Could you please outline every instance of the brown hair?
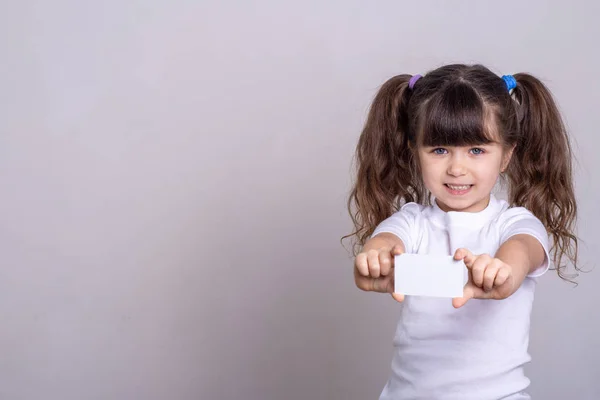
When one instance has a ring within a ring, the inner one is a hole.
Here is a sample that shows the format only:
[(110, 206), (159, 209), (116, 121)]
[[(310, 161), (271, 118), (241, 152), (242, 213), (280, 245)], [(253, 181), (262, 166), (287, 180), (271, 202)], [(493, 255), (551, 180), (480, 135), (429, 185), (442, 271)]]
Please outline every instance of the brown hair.
[(419, 166), (414, 150), (420, 145), (435, 146), (458, 146), (490, 143), (495, 133), (500, 135), (501, 143), (507, 148), (515, 147), (513, 155), (503, 178), (507, 181), (510, 205), (526, 207), (543, 223), (552, 239), (551, 251), (554, 265), (560, 277), (565, 278), (563, 260), (567, 258), (577, 270), (578, 240), (574, 233), (577, 210), (572, 179), (572, 160), (570, 143), (561, 116), (549, 90), (541, 81), (529, 74), (519, 73), (514, 75), (517, 85), (510, 95), (504, 80), (482, 65), (455, 64), (438, 68), (418, 80), (412, 90), (408, 87), (411, 75), (397, 75), (384, 83), (375, 97), (356, 149), (356, 180), (348, 201), (348, 209), (356, 230), (343, 238), (354, 237), (354, 255), (361, 248), (379, 224), (407, 202), (430, 204), (430, 196), (420, 177)]

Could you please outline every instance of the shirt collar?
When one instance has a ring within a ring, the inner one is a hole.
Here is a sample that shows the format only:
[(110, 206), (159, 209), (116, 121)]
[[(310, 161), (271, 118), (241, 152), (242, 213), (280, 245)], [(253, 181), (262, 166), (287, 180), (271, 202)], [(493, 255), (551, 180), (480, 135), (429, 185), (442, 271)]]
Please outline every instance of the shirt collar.
[(430, 218), (439, 225), (445, 226), (452, 225), (477, 226), (482, 226), (491, 220), (499, 211), (501, 207), (500, 203), (492, 193), (490, 196), (489, 202), (485, 209), (478, 212), (464, 212), (452, 211), (446, 212), (442, 210), (434, 199), (432, 207), (430, 207)]

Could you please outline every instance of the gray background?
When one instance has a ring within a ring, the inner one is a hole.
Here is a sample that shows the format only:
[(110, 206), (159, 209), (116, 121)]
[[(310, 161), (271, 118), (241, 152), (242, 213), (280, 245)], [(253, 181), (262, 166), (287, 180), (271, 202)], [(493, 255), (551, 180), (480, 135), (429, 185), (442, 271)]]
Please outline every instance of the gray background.
[[(528, 71), (542, 78), (556, 95), (573, 138), (577, 157), (576, 182), (580, 211), (581, 261), (591, 268), (597, 247), (599, 180), (593, 173), (597, 157), (600, 95), (597, 2), (536, 1), (232, 2), (160, 1), (1, 1), (0, 10), (0, 399), (375, 399), (388, 376), (398, 307), (389, 296), (361, 292), (353, 286), (351, 258), (338, 239), (352, 227), (344, 206), (350, 185), (350, 160), (370, 101), (381, 82), (398, 73), (421, 73), (449, 62), (482, 62), (500, 74)], [(540, 282), (532, 320), (531, 393), (538, 399), (596, 399), (600, 397), (600, 329), (597, 314), (599, 274), (583, 274), (576, 290), (549, 272)]]

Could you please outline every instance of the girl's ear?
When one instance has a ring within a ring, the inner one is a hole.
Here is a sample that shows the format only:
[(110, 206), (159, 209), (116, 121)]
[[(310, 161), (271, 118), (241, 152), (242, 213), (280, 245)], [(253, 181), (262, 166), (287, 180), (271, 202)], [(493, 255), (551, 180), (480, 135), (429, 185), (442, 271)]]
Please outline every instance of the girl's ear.
[(503, 157), (501, 168), (501, 172), (504, 173), (507, 168), (509, 164), (515, 148), (517, 144), (515, 144), (507, 151), (504, 152)]

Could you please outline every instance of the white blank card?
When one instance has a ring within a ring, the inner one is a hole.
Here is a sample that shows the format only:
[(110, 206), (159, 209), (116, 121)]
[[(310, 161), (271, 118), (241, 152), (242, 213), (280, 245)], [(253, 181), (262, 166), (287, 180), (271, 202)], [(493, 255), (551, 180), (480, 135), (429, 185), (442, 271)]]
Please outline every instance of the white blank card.
[(463, 293), (463, 288), (466, 281), (466, 266), (462, 260), (458, 261), (454, 260), (452, 256), (426, 255), (409, 254), (395, 255), (395, 285), (394, 292), (407, 295), (442, 297), (462, 297)]

